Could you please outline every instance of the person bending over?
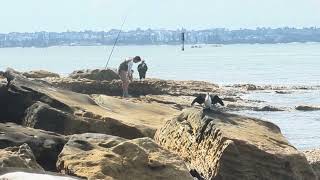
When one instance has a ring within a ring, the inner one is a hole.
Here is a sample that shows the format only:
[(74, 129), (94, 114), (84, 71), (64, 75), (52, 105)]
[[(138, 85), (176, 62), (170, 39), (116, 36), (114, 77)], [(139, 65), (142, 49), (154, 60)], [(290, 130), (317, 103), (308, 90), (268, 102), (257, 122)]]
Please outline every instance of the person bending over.
[(136, 56), (133, 58), (128, 58), (120, 64), (119, 69), (118, 67), (118, 71), (121, 81), (122, 81), (123, 97), (131, 97), (128, 92), (128, 88), (130, 83), (131, 80), (132, 82), (132, 67), (134, 63), (137, 63), (141, 61), (141, 60), (140, 56)]

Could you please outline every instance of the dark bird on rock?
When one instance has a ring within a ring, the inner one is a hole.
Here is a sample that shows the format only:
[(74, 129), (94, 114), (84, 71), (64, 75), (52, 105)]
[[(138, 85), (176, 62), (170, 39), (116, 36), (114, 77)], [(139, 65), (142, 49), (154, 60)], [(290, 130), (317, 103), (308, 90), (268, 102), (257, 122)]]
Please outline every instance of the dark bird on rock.
[(14, 78), (13, 71), (12, 70), (8, 68), (9, 69), (5, 72), (0, 71), (0, 75), (6, 78), (7, 80), (7, 86), (8, 88), (11, 82)]
[(220, 97), (219, 97), (216, 95), (209, 95), (209, 93), (205, 94), (207, 95), (202, 94), (196, 97), (191, 104), (192, 107), (195, 103), (197, 103), (201, 105), (201, 104), (205, 104), (205, 108), (210, 108), (211, 106), (207, 103), (211, 101), (211, 104), (214, 105), (218, 103), (219, 104), (222, 106), (224, 106), (224, 104)]

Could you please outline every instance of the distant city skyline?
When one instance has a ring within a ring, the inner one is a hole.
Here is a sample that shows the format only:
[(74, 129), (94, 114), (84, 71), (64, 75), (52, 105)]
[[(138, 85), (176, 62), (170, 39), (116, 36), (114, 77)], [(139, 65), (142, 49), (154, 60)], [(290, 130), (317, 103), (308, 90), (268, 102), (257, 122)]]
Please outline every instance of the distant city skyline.
[(119, 29), (125, 16), (128, 15), (128, 19), (124, 27), (125, 30), (133, 30), (137, 28), (148, 29), (172, 29), (172, 30), (184, 28), (192, 30), (219, 28), (238, 29), (243, 28), (254, 29), (257, 27), (269, 27), (273, 28), (282, 27), (294, 27), (298, 28), (307, 27), (320, 27), (320, 0), (270, 0), (266, 1), (250, 0), (200, 0), (196, 1), (188, 0), (164, 0), (160, 1), (148, 0), (66, 0), (30, 0), (26, 1), (16, 0), (4, 0), (1, 2), (0, 21), (0, 33), (17, 32), (32, 32), (47, 31), (54, 32), (75, 31), (91, 30), (96, 31), (107, 31), (111, 29)]
[[(270, 29), (270, 30), (283, 29), (287, 28), (290, 29), (294, 29), (298, 30), (309, 29), (311, 28), (319, 30), (320, 29), (320, 25), (318, 26), (307, 26), (299, 27), (289, 26), (269, 27), (262, 27), (242, 28), (237, 28), (231, 29), (233, 28), (219, 27), (211, 27), (199, 29), (190, 29), (182, 27), (173, 29), (167, 28), (149, 28), (145, 27), (145, 28), (138, 27), (130, 29), (123, 29), (120, 33), (120, 35), (124, 33), (128, 33), (128, 32), (141, 30), (142, 31), (149, 31), (147, 30), (156, 31), (204, 31), (217, 30), (219, 29), (227, 31), (234, 31), (251, 30)], [(26, 34), (33, 33), (39, 33), (43, 32), (48, 33), (62, 33), (73, 32), (77, 33), (84, 32), (114, 32), (119, 33), (120, 29), (120, 27), (114, 27), (114, 28), (102, 30), (85, 29), (75, 30), (70, 29), (62, 31), (48, 31), (44, 30), (34, 31), (18, 31), (4, 32), (0, 32), (0, 35), (15, 33), (21, 34), (26, 33)]]
[[(320, 28), (306, 28), (302, 29), (290, 28), (279, 28), (275, 29), (265, 28), (260, 28), (256, 30), (250, 30), (246, 29), (240, 30), (215, 29), (207, 30), (193, 31), (184, 30), (186, 44), (253, 44), (257, 43), (266, 44), (287, 43), (298, 42), (302, 43), (309, 42), (320, 42)], [(19, 33), (12, 33), (4, 34), (0, 33), (0, 48), (13, 47), (39, 47), (62, 46), (90, 46), (113, 45), (118, 34), (117, 30), (108, 31), (108, 32), (100, 31), (64, 32), (60, 33), (54, 32)], [(181, 44), (182, 39), (181, 30), (140, 30), (124, 32), (121, 35), (117, 44), (126, 45), (142, 45)]]

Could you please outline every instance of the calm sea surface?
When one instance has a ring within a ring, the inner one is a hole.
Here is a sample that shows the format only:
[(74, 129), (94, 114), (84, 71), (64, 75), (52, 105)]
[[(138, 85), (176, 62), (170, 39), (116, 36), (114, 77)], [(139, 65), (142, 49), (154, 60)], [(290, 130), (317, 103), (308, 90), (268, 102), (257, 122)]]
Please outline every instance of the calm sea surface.
[[(180, 46), (117, 46), (108, 67), (117, 68), (122, 59), (128, 56), (132, 56), (139, 55), (146, 59), (149, 69), (147, 76), (156, 78), (180, 80), (202, 80), (217, 83), (221, 85), (228, 84), (246, 83), (259, 84), (284, 85), (320, 85), (320, 43), (308, 43), (306, 44), (295, 43), (291, 44), (257, 45), (224, 45), (220, 47), (216, 47), (212, 45), (203, 45), (202, 48), (191, 48), (187, 46), (186, 51), (182, 52)], [(0, 70), (10, 67), (22, 71), (42, 69), (66, 75), (75, 70), (80, 69), (84, 69), (101, 68), (105, 66), (109, 54), (111, 50), (110, 46), (93, 46), (89, 47), (61, 47), (39, 48), (10, 48), (0, 49)], [(308, 112), (300, 112), (292, 110), (283, 112), (253, 112), (249, 111), (240, 113), (260, 118), (274, 122), (281, 128), (283, 133), (289, 140), (293, 144), (300, 149), (320, 148), (320, 111)], [(270, 105), (290, 108), (294, 108), (294, 106), (306, 104), (311, 105), (320, 105), (320, 93), (317, 89), (310, 91), (295, 91), (294, 93), (286, 95), (281, 95), (270, 92), (256, 92), (245, 96), (244, 98), (260, 100), (266, 101)]]

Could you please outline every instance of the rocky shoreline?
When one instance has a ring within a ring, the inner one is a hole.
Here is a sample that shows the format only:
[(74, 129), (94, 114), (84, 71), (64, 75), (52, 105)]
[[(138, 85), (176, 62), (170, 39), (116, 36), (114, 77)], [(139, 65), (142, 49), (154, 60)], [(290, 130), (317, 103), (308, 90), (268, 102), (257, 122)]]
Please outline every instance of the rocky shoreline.
[[(198, 81), (170, 81), (154, 79), (150, 79), (143, 81), (134, 81), (129, 88), (135, 98), (125, 99), (118, 97), (121, 93), (121, 83), (118, 79), (116, 73), (111, 70), (90, 70), (76, 71), (68, 77), (61, 77), (53, 73), (43, 71), (26, 73), (20, 73), (8, 68), (0, 82), (0, 175), (11, 172), (19, 172), (47, 174), (56, 178), (83, 179), (206, 179), (228, 180), (233, 179), (304, 179), (308, 180), (319, 179), (319, 153), (314, 152), (300, 152), (285, 139), (279, 127), (271, 123), (254, 118), (232, 114), (232, 112), (242, 110), (267, 111), (286, 111), (287, 109), (270, 106), (261, 102), (245, 100), (241, 98), (241, 94), (262, 89), (272, 90), (280, 94), (290, 93), (295, 88), (281, 87), (263, 87), (251, 85), (238, 85), (221, 87), (215, 84)], [(206, 92), (217, 94), (222, 98), (227, 106), (204, 112), (200, 106), (190, 107), (193, 97)], [(300, 106), (296, 110), (318, 110), (317, 107), (310, 107)], [(6, 77), (11, 81), (7, 84)]]

